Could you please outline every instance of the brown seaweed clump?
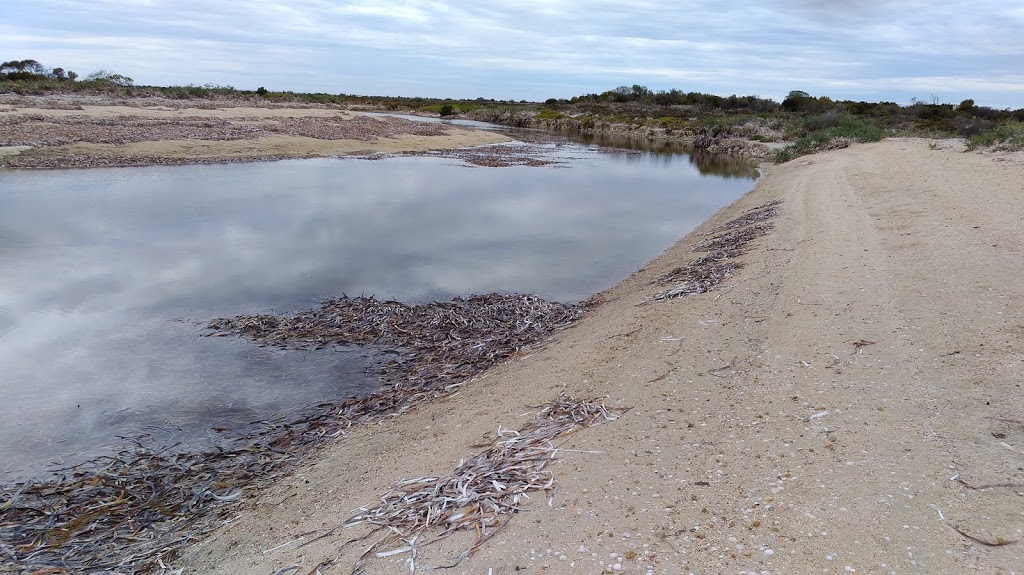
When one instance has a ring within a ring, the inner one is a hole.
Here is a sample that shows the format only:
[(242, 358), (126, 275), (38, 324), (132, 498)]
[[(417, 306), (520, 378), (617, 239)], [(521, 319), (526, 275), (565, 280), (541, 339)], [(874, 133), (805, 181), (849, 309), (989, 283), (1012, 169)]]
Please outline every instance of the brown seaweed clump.
[(397, 358), (384, 365), (385, 388), (367, 397), (345, 402), (337, 412), (341, 419), (352, 421), (363, 417), (398, 413), (430, 397), (451, 392), (477, 374), (508, 359), (521, 350), (541, 342), (557, 330), (582, 317), (583, 307), (547, 301), (534, 295), (509, 295), (494, 293), (419, 305), (411, 305), (368, 297), (345, 297), (327, 301), (318, 308), (289, 317), (258, 315), (215, 320), (208, 325), (221, 333), (236, 333), (256, 341), (285, 348), (318, 348), (330, 345), (372, 345), (397, 354)]
[(705, 293), (716, 289), (721, 282), (743, 266), (743, 263), (734, 259), (747, 252), (752, 241), (768, 233), (774, 228), (770, 220), (778, 216), (781, 200), (775, 200), (749, 210), (741, 216), (718, 227), (710, 232), (710, 237), (700, 242), (694, 247), (694, 251), (704, 251), (711, 252), (695, 260), (678, 267), (655, 279), (652, 283), (659, 285), (673, 285), (670, 289), (655, 294), (647, 298), (643, 303), (647, 303), (689, 295)]

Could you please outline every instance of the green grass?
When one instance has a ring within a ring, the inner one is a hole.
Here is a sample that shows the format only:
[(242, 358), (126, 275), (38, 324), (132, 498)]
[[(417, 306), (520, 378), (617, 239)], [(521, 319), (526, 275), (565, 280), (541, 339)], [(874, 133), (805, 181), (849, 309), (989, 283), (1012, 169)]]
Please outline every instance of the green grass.
[(983, 147), (991, 147), (997, 150), (1014, 151), (1024, 150), (1024, 122), (1013, 121), (998, 125), (993, 128), (970, 137), (967, 141), (967, 149), (972, 150)]
[(566, 117), (564, 114), (556, 110), (546, 109), (542, 109), (534, 115), (534, 119), (558, 119)]

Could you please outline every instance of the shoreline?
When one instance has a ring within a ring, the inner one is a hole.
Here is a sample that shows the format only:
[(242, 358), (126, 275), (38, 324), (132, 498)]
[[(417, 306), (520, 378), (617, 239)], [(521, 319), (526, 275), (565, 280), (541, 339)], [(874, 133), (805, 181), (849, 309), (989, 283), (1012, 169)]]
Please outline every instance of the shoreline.
[[(600, 303), (541, 350), (494, 367), (457, 393), (374, 425), (361, 426), (243, 505), (242, 513), (178, 560), (188, 573), (267, 572), (298, 566), (301, 573), (330, 565), (342, 572), (352, 567), (362, 548), (341, 545), (360, 531), (330, 531), (362, 506), (374, 503), (400, 478), (443, 475), (479, 450), (478, 443), (496, 428), (517, 429), (542, 404), (562, 395), (602, 398), (608, 409), (628, 409), (619, 418), (576, 433), (550, 467), (558, 487), (550, 508), (537, 496), (501, 532), (451, 572), (512, 574), (523, 568), (561, 573), (651, 573), (749, 571), (915, 572), (940, 569), (1013, 570), (1024, 554), (1014, 542), (1024, 537), (1024, 520), (1012, 510), (1019, 499), (1012, 489), (977, 487), (1021, 481), (1019, 448), (1024, 446), (1024, 402), (1014, 386), (1024, 374), (1024, 281), (1018, 268), (1024, 243), (1016, 229), (1024, 213), (1022, 164), (908, 139), (861, 145), (765, 167), (753, 190), (716, 214), (656, 259), (596, 298)], [(775, 199), (783, 201), (773, 229), (739, 258), (745, 266), (710, 293), (639, 305), (659, 288), (651, 282), (700, 256), (692, 251), (715, 228)], [(455, 537), (424, 550), (418, 565), (446, 563), (473, 540)], [(408, 553), (368, 559), (367, 574), (406, 571)], [(961, 197), (983, 191), (989, 201), (963, 205)]]
[(195, 102), (153, 99), (146, 101), (32, 97), (0, 98), (0, 127), (4, 131), (0, 144), (0, 169), (53, 169), (225, 163), (350, 156), (383, 153), (423, 153), (434, 150), (448, 150), (508, 142), (512, 139), (494, 132), (444, 124), (431, 124), (396, 118), (374, 116), (335, 108), (286, 106), (254, 107), (249, 103), (216, 102), (204, 107), (193, 107)]

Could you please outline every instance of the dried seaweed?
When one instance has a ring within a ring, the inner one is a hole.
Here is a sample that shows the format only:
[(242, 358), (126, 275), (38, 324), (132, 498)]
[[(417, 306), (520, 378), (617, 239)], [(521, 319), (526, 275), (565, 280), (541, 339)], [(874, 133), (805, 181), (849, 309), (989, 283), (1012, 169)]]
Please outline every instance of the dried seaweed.
[(717, 234), (723, 231), (745, 227), (755, 223), (769, 220), (777, 217), (780, 213), (778, 207), (783, 202), (780, 200), (773, 200), (749, 210), (743, 215), (720, 226), (709, 233), (713, 234)]
[(380, 159), (399, 156), (404, 157), (417, 156), (441, 158), (458, 160), (472, 166), (485, 167), (500, 167), (519, 166), (538, 167), (565, 164), (560, 160), (553, 159), (545, 155), (550, 151), (535, 145), (519, 145), (497, 144), (466, 148), (403, 152), (387, 154), (374, 154), (368, 159)]
[(774, 200), (751, 209), (738, 218), (732, 220), (712, 230), (710, 237), (694, 245), (694, 251), (710, 251), (706, 255), (676, 268), (654, 279), (652, 283), (658, 285), (673, 285), (670, 289), (656, 293), (645, 300), (643, 304), (689, 295), (701, 294), (714, 290), (721, 282), (743, 266), (743, 262), (735, 261), (735, 258), (747, 252), (752, 241), (770, 232), (774, 226), (768, 221), (778, 215), (781, 200)]
[[(364, 508), (338, 526), (347, 528), (366, 524), (375, 528), (365, 535), (347, 542), (361, 541), (383, 530), (383, 536), (367, 547), (357, 560), (352, 572), (359, 573), (365, 560), (373, 556), (382, 557), (408, 553), (409, 571), (415, 572), (418, 551), (461, 530), (473, 530), (476, 534), (475, 542), (446, 567), (453, 567), (474, 553), (512, 519), (534, 492), (545, 492), (550, 507), (556, 489), (554, 475), (545, 468), (559, 450), (555, 440), (564, 439), (583, 428), (617, 418), (599, 401), (578, 400), (564, 395), (543, 407), (535, 419), (517, 431), (499, 427), (490, 447), (459, 465), (448, 476), (410, 478), (395, 483), (375, 505)], [(314, 539), (319, 540), (334, 534), (337, 527)]]
[(337, 415), (351, 420), (371, 415), (399, 412), (434, 395), (449, 393), (473, 376), (511, 357), (520, 350), (542, 341), (554, 331), (582, 317), (583, 307), (550, 302), (533, 295), (508, 295), (495, 293), (420, 305), (409, 305), (394, 301), (382, 301), (372, 297), (344, 297), (326, 302), (319, 308), (288, 317), (260, 315), (215, 320), (208, 326), (222, 333), (236, 333), (257, 341), (285, 348), (320, 348), (328, 345), (371, 344), (391, 350), (398, 356), (382, 367), (389, 387), (366, 398), (344, 402)]
[(394, 351), (399, 357), (385, 368), (385, 387), (365, 397), (314, 406), (302, 413), (254, 423), (242, 435), (226, 436), (212, 451), (198, 452), (185, 446), (156, 447), (139, 438), (113, 454), (70, 468), (51, 479), (16, 482), (0, 486), (0, 565), (58, 573), (109, 571), (123, 573), (150, 573), (173, 559), (184, 547), (221, 525), (245, 493), (288, 471), (307, 451), (326, 440), (340, 435), (353, 424), (404, 411), (431, 398), (454, 393), (471, 378), (525, 348), (538, 345), (554, 331), (582, 316), (582, 307), (548, 302), (535, 296), (490, 294), (423, 305), (410, 305), (361, 297), (335, 299), (314, 310), (291, 317), (243, 316), (211, 322), (213, 328), (290, 348), (318, 347), (335, 343), (371, 344)]
[(727, 230), (700, 242), (694, 246), (693, 251), (716, 252), (727, 252), (729, 257), (735, 257), (746, 252), (750, 242), (757, 238), (768, 234), (774, 227), (771, 223), (763, 222), (746, 227)]

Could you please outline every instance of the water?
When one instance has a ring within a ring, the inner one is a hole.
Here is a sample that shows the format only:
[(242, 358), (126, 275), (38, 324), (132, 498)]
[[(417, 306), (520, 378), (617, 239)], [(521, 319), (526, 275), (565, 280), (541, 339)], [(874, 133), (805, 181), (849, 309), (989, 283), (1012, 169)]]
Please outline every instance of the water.
[(220, 165), (19, 172), (0, 172), (0, 403), (0, 480), (38, 473), (54, 465), (78, 462), (125, 436), (147, 433), (159, 439), (200, 446), (212, 441), (214, 427), (233, 427), (280, 412), (363, 393), (378, 385), (375, 354), (363, 349), (298, 352), (259, 347), (240, 339), (203, 337), (202, 322), (215, 317), (257, 312), (294, 312), (343, 293), (418, 302), (493, 291), (530, 292), (558, 301), (578, 301), (619, 281), (752, 186), (750, 167), (711, 165), (727, 177), (702, 174), (691, 157), (663, 151), (630, 151), (563, 142), (538, 145), (540, 155), (563, 162), (553, 167), (472, 168), (452, 159), (411, 157), (380, 160), (330, 159)]

